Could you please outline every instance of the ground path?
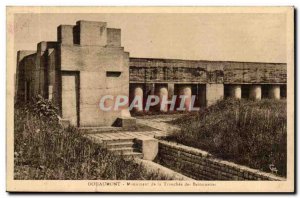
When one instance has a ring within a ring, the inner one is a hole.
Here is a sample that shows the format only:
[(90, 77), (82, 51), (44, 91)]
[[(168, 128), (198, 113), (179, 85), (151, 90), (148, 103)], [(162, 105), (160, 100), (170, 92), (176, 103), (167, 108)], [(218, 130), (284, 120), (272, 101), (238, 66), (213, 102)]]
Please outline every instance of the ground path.
[(154, 130), (142, 131), (122, 131), (108, 130), (110, 131), (101, 130), (101, 132), (96, 132), (87, 134), (88, 137), (100, 142), (111, 140), (118, 140), (133, 139), (143, 137), (150, 137), (157, 138), (169, 136), (175, 132), (179, 131), (179, 128), (167, 122), (171, 121), (183, 115), (177, 114), (175, 115), (161, 115), (143, 116), (137, 117), (137, 124), (140, 125), (144, 125), (149, 127), (153, 129)]

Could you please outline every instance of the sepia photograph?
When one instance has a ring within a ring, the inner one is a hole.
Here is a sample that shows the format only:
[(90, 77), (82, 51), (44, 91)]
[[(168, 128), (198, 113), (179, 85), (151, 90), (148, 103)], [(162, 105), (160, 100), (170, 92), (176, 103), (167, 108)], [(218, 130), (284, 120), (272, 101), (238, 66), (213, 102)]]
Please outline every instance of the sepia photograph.
[(7, 136), (7, 191), (12, 192), (223, 192), (294, 192), (294, 17), (294, 7), (224, 7), (7, 7)]

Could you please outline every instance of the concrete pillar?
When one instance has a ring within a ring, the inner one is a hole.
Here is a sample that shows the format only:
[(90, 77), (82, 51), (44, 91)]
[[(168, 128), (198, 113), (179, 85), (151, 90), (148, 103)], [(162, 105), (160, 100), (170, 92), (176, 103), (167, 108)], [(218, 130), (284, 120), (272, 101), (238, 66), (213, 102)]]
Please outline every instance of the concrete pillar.
[[(143, 107), (143, 102), (144, 104), (143, 97), (144, 92), (143, 89), (143, 85), (141, 84), (133, 84), (129, 86), (132, 86), (132, 90), (130, 94), (130, 105), (132, 101), (136, 98), (136, 101), (134, 102), (137, 102), (137, 99), (142, 102), (142, 107)], [(137, 111), (144, 111), (142, 110), (144, 109), (139, 107), (137, 106), (132, 108), (134, 109), (132, 110)]]
[(166, 104), (161, 107), (163, 99), (164, 97), (166, 101), (167, 99), (168, 101), (168, 90), (166, 85), (157, 85), (155, 88), (155, 92), (158, 97), (159, 95), (160, 102), (159, 100), (159, 105), (158, 107), (161, 111), (166, 112), (168, 111), (168, 105)]
[[(178, 97), (182, 95), (186, 96), (185, 97), (185, 99), (184, 108), (188, 111), (190, 111), (191, 107), (191, 103), (192, 89), (191, 85), (182, 85), (180, 86), (179, 87), (179, 92)], [(181, 103), (181, 99), (179, 104), (180, 105)]]
[[(143, 107), (143, 89), (142, 85), (137, 85), (134, 89), (134, 97), (138, 97), (140, 99), (138, 100), (142, 102), (142, 107)], [(143, 111), (143, 108), (142, 108), (138, 107), (134, 107), (134, 110), (137, 111)]]
[(261, 100), (262, 92), (261, 85), (251, 85), (250, 87), (249, 94), (249, 98), (255, 100)]
[(230, 88), (230, 97), (236, 99), (241, 99), (242, 95), (241, 85), (230, 85), (229, 90)]
[(280, 98), (280, 85), (272, 85), (269, 87), (268, 94), (269, 98), (273, 99), (277, 99), (278, 101)]
[(220, 100), (222, 100), (224, 97), (224, 84), (206, 84), (206, 105), (209, 106), (214, 104)]

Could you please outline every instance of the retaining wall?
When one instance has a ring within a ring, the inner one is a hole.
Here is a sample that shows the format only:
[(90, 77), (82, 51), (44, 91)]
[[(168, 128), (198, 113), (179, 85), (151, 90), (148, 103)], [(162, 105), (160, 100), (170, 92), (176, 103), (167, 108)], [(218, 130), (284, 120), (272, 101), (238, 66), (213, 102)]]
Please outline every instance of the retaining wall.
[(186, 146), (161, 140), (159, 143), (158, 161), (163, 165), (169, 168), (179, 172), (185, 175), (194, 179), (201, 180), (261, 180), (284, 181), (286, 178), (279, 177), (272, 174), (253, 169), (230, 162), (214, 158), (213, 156), (206, 152), (201, 150)]

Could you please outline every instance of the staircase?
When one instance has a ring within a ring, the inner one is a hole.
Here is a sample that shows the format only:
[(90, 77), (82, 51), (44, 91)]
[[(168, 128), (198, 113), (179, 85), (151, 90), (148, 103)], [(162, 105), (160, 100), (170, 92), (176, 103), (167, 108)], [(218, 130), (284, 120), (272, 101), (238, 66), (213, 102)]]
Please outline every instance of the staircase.
[(122, 138), (124, 139), (119, 139), (103, 140), (102, 145), (109, 151), (115, 155), (120, 155), (129, 160), (129, 159), (138, 158), (142, 159), (143, 158), (143, 154), (137, 151), (136, 147), (135, 149), (134, 139), (130, 138)]

